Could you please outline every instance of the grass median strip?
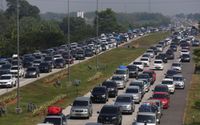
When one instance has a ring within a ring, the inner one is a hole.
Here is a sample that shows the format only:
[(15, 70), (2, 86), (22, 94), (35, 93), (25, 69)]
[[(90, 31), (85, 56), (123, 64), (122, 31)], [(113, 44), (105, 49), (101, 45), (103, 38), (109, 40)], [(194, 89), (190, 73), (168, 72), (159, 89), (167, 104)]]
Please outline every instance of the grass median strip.
[[(7, 106), (7, 115), (0, 118), (0, 123), (4, 125), (4, 124), (11, 125), (35, 125), (43, 119), (45, 113), (41, 113), (40, 115), (34, 116), (32, 112), (27, 112), (27, 107), (30, 102), (34, 104), (38, 107), (43, 105), (48, 102), (50, 102), (60, 95), (64, 94), (68, 95), (60, 100), (55, 102), (55, 104), (60, 106), (65, 107), (70, 104), (77, 95), (83, 95), (89, 91), (95, 86), (101, 83), (103, 80), (108, 79), (119, 65), (123, 64), (127, 65), (128, 64), (139, 56), (144, 52), (146, 48), (142, 47), (143, 48), (117, 48), (107, 52), (98, 56), (99, 64), (99, 68), (97, 72), (96, 67), (96, 59), (94, 58), (73, 66), (71, 68), (71, 78), (72, 82), (68, 82), (66, 70), (61, 71), (61, 83), (59, 86), (50, 80), (48, 82), (48, 78), (52, 80), (52, 77), (58, 77), (58, 74), (52, 75), (37, 81), (25, 86), (20, 89), (20, 105), (23, 111), (20, 115), (15, 115), (15, 109), (16, 103)], [(157, 39), (156, 34), (160, 40), (164, 39), (169, 33), (156, 33), (146, 37), (142, 38), (145, 43), (149, 43), (149, 45), (153, 44)], [(80, 85), (77, 87), (73, 85), (73, 80), (80, 80)], [(16, 93), (16, 91), (14, 91), (1, 96), (2, 98), (11, 94)], [(62, 77), (65, 73), (66, 77)], [(136, 42), (138, 41), (133, 41)]]

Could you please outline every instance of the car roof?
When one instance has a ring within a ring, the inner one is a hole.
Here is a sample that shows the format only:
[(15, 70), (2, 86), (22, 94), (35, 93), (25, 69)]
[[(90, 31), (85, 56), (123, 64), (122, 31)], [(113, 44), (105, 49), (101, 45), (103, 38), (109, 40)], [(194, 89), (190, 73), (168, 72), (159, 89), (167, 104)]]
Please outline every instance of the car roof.
[(155, 116), (157, 115), (155, 113), (147, 112), (138, 112), (137, 116), (138, 115), (147, 115), (150, 116), (148, 115)]
[(140, 87), (138, 86), (128, 86), (127, 89), (140, 89)]
[(175, 74), (177, 75), (173, 75), (173, 77), (183, 77), (183, 75), (181, 74)]
[(115, 105), (111, 105), (107, 104), (105, 105), (101, 108), (111, 107), (118, 108), (120, 106)]
[(131, 97), (132, 99), (132, 95), (126, 94), (121, 94), (116, 97)]
[(81, 96), (83, 97), (78, 97), (74, 100), (77, 101), (90, 101), (90, 99), (91, 98), (87, 97)]
[(162, 94), (169, 95), (169, 93), (165, 92), (155, 92), (152, 94)]
[(161, 81), (173, 81), (173, 79), (169, 78), (165, 78)]
[(12, 76), (12, 74), (2, 74), (4, 75), (0, 75), (3, 76)]

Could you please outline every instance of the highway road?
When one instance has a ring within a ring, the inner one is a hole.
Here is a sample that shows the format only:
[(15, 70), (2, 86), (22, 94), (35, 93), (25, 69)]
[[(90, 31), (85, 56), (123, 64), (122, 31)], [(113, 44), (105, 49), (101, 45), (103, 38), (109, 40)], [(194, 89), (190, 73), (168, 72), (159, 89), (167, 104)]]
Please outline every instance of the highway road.
[[(184, 65), (183, 63), (183, 68), (182, 72), (186, 79), (186, 88), (183, 90), (176, 90), (175, 94), (171, 95), (170, 104), (170, 108), (166, 110), (164, 110), (163, 114), (164, 114), (161, 119), (161, 125), (182, 125), (183, 117), (184, 110), (186, 102), (186, 96), (189, 86), (189, 84), (191, 80), (191, 76), (193, 72), (193, 67), (192, 63), (185, 63)], [(100, 111), (102, 107), (104, 104), (93, 104), (93, 115), (89, 120), (87, 119), (68, 119), (67, 124), (68, 125), (84, 125), (89, 122), (93, 122), (95, 123), (97, 122), (97, 118), (98, 116), (97, 111)], [(142, 101), (144, 102), (146, 100), (152, 95), (152, 90), (155, 86), (156, 85), (160, 83), (164, 77), (164, 73), (165, 74), (167, 70), (171, 68), (171, 64), (176, 60), (177, 62), (180, 53), (178, 51), (176, 54), (176, 59), (174, 60), (169, 60), (164, 66), (164, 70), (162, 71), (156, 71), (157, 77), (156, 81), (152, 87), (151, 85), (151, 90), (147, 93), (145, 95)], [(133, 122), (136, 117), (137, 112), (140, 105), (138, 104), (136, 104), (136, 108), (134, 113), (131, 115), (123, 115), (123, 118), (122, 125), (132, 125)], [(64, 114), (69, 116), (71, 106), (68, 106), (63, 112)], [(116, 98), (109, 98), (109, 100), (106, 104), (113, 104), (115, 99)], [(119, 90), (119, 93), (117, 94), (121, 94), (124, 93), (124, 90)], [(151, 61), (151, 64), (149, 68), (152, 68), (152, 62), (154, 61)], [(84, 96), (90, 96), (90, 93), (88, 93)], [(132, 79), (129, 79), (129, 82), (126, 84), (129, 84)], [(139, 57), (135, 60), (137, 60), (141, 57)]]
[[(48, 73), (42, 73), (41, 72), (40, 77), (36, 78), (20, 78), (20, 87), (24, 86), (33, 82), (37, 80), (41, 79), (50, 75), (58, 72), (64, 69), (53, 69), (52, 72)], [(2, 95), (8, 92), (12, 91), (16, 89), (16, 87), (12, 87), (14, 88), (4, 88), (0, 89), (0, 95)], [(75, 63), (69, 65), (72, 66), (85, 61), (89, 59), (96, 57), (94, 56), (90, 57), (88, 57), (84, 60), (77, 60), (73, 62)], [(142, 36), (136, 37), (130, 40), (129, 41), (122, 44), (119, 46), (124, 46), (124, 45), (132, 42), (136, 40), (142, 38), (140, 37), (148, 36), (146, 35)], [(113, 49), (114, 48), (112, 48), (108, 50), (100, 53), (98, 55), (102, 54)], [(69, 68), (68, 67), (68, 65), (67, 65), (65, 69)]]

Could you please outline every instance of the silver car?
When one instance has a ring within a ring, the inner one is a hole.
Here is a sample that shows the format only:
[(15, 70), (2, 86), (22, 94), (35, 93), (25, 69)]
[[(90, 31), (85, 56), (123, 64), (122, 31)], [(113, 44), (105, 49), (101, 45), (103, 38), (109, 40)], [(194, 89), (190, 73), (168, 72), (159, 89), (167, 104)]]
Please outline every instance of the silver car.
[(117, 88), (120, 89), (124, 89), (126, 86), (126, 81), (124, 76), (120, 75), (116, 75), (112, 76), (111, 80), (115, 81), (117, 84)]
[(133, 125), (158, 125), (158, 121), (157, 117), (155, 113), (143, 112), (139, 112), (137, 115), (137, 117), (135, 121), (135, 124)]
[(140, 102), (142, 98), (142, 94), (141, 90), (139, 86), (130, 86), (126, 89), (125, 94), (133, 96), (133, 99), (135, 103), (140, 103)]
[(120, 106), (123, 113), (128, 113), (132, 114), (133, 113), (135, 109), (135, 105), (133, 100), (133, 96), (124, 94), (123, 95), (119, 95), (116, 99), (114, 105), (119, 106)]
[(178, 88), (183, 89), (185, 88), (185, 81), (184, 77), (180, 74), (176, 74), (178, 75), (174, 75), (173, 78), (173, 83), (175, 84), (175, 88), (178, 89)]
[(77, 97), (74, 101), (72, 106), (71, 109), (70, 114), (70, 118), (80, 118), (84, 117), (85, 118), (90, 118), (88, 117), (92, 116), (93, 111), (92, 107), (92, 103), (89, 97)]

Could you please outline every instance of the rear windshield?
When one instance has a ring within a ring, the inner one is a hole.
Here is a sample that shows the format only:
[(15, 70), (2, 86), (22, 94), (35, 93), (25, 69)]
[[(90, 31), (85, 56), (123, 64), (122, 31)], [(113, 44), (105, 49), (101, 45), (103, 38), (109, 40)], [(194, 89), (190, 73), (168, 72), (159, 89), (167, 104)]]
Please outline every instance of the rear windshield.
[(128, 88), (126, 91), (126, 93), (138, 93), (140, 91), (138, 89), (132, 88)]
[(100, 113), (105, 114), (117, 114), (118, 112), (117, 108), (115, 107), (104, 107), (102, 108)]
[(117, 97), (116, 102), (131, 102), (131, 98), (129, 97), (119, 97), (121, 96)]
[(155, 123), (155, 119), (156, 121), (155, 116), (147, 115), (138, 115), (137, 118), (137, 122), (144, 123)]

